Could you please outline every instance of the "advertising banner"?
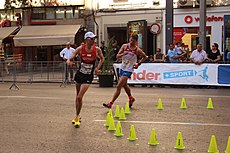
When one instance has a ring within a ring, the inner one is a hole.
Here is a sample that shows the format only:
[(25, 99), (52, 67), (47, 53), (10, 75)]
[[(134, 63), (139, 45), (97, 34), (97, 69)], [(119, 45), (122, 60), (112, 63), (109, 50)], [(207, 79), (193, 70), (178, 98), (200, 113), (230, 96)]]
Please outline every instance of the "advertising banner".
[[(192, 63), (187, 64), (183, 63), (179, 64), (163, 63), (144, 63), (137, 69), (135, 69), (131, 77), (128, 81), (129, 84), (176, 84), (199, 85), (222, 85), (226, 86), (230, 85), (230, 65), (228, 64), (218, 65), (220, 64), (208, 64), (196, 65)], [(114, 68), (116, 69), (116, 75), (118, 78), (120, 64), (114, 64)]]

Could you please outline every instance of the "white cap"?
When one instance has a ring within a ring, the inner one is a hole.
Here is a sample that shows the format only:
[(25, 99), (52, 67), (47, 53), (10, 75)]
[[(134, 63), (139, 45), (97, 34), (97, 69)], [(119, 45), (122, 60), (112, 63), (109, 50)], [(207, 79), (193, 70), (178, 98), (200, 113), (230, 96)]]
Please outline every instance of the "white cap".
[(87, 32), (86, 34), (85, 32), (84, 39), (91, 38), (95, 38), (97, 36), (92, 32)]

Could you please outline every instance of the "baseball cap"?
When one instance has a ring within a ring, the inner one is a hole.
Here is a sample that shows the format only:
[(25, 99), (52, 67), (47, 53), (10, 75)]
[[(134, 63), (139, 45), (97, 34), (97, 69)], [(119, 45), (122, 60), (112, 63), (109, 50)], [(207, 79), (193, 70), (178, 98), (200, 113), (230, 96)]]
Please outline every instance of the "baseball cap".
[(92, 32), (87, 32), (86, 34), (85, 32), (84, 39), (91, 38), (95, 38), (97, 36)]

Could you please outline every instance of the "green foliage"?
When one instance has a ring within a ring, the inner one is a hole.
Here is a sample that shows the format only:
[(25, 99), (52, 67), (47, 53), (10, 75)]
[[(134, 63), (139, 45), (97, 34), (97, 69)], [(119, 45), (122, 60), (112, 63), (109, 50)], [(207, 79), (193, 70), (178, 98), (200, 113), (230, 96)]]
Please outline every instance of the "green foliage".
[(102, 66), (101, 70), (99, 70), (98, 74), (114, 74), (113, 67), (113, 58), (114, 54), (112, 44), (114, 40), (114, 37), (110, 38), (112, 39), (109, 39), (107, 46), (106, 48), (105, 46), (104, 53), (104, 62)]

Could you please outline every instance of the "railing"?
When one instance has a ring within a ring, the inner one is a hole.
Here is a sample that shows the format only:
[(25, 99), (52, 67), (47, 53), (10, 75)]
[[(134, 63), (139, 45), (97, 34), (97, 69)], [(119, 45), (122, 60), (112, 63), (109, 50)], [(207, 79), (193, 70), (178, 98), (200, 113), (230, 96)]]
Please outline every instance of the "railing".
[[(1, 61), (0, 66), (0, 81), (3, 82), (26, 82), (30, 83), (37, 82), (56, 82), (65, 83), (72, 80), (68, 80), (67, 75), (69, 71), (69, 69), (64, 61), (21, 61), (16, 57), (10, 57), (6, 59), (8, 60), (6, 61)], [(78, 67), (78, 63), (76, 61), (73, 67), (73, 69), (74, 73), (76, 71)], [(7, 71), (8, 68), (8, 73)]]

